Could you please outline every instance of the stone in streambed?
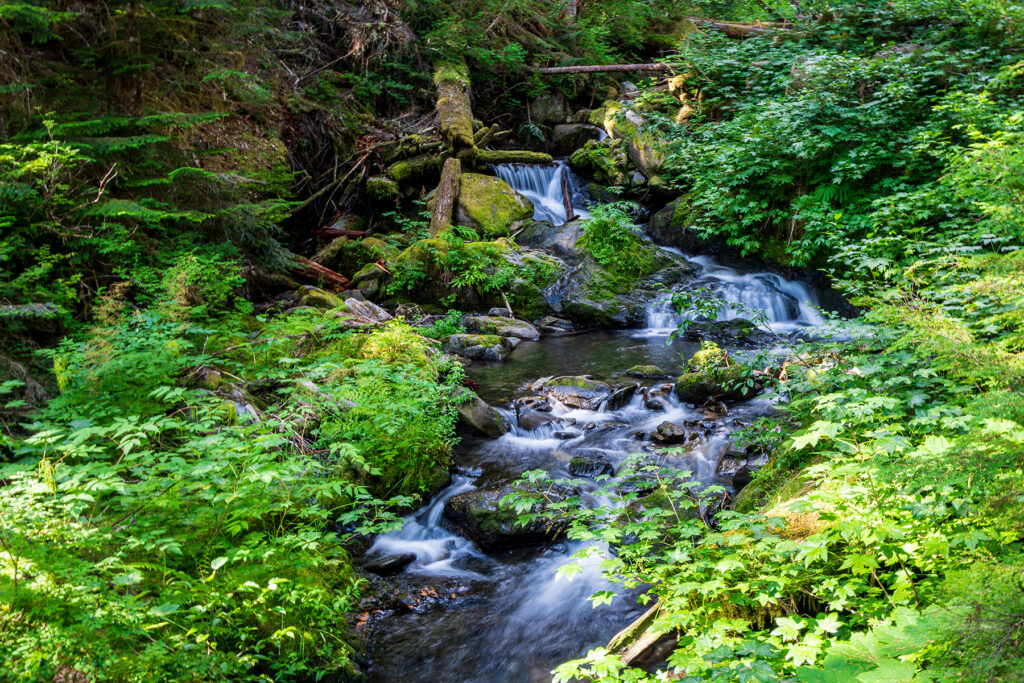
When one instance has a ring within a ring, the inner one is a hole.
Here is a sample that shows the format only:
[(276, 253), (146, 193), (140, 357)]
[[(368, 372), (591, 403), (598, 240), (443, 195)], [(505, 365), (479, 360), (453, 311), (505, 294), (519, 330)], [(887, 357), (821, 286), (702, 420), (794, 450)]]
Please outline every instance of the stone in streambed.
[(741, 366), (735, 364), (728, 367), (717, 367), (704, 371), (688, 372), (678, 377), (676, 383), (676, 392), (680, 399), (699, 404), (715, 402), (728, 403), (751, 399), (763, 389), (763, 384), (755, 383), (753, 387), (746, 386), (746, 373)]
[(474, 396), (468, 400), (457, 404), (459, 423), (482, 435), (493, 438), (497, 438), (509, 431), (510, 427), (504, 417), (494, 408), (478, 397)]
[(538, 328), (541, 334), (548, 336), (555, 336), (571, 334), (575, 331), (572, 322), (552, 316), (547, 316), (539, 321)]
[(612, 411), (619, 410), (629, 403), (638, 389), (638, 385), (628, 385), (628, 386), (617, 389), (609, 396), (606, 405), (607, 410)]
[(549, 397), (569, 407), (588, 410), (596, 410), (605, 399), (610, 397), (613, 389), (608, 384), (594, 379), (588, 375), (566, 376), (551, 378), (542, 385), (541, 391)]
[(497, 335), (459, 333), (451, 336), (445, 348), (446, 352), (458, 355), (468, 359), (498, 361), (502, 360), (519, 344), (519, 339), (501, 337)]
[[(512, 484), (493, 490), (479, 489), (458, 494), (446, 501), (443, 512), (445, 526), (473, 541), (487, 551), (547, 543), (557, 540), (564, 536), (567, 524), (559, 521), (539, 518), (528, 521), (520, 521), (518, 512), (502, 500), (518, 490)], [(548, 489), (542, 490), (526, 488), (521, 494), (534, 500), (530, 512), (542, 512), (552, 500), (559, 500), (577, 493), (576, 489), (563, 485), (552, 484)]]
[(623, 376), (639, 379), (659, 379), (670, 378), (671, 376), (656, 365), (644, 365), (634, 365), (623, 373)]
[(512, 318), (488, 315), (490, 316), (470, 316), (465, 319), (464, 323), (468, 332), (489, 335), (497, 335), (503, 337), (508, 337), (532, 341), (540, 338), (540, 334), (534, 326), (530, 323)]
[(583, 454), (573, 455), (569, 462), (569, 471), (572, 476), (585, 477), (595, 479), (603, 475), (614, 476), (614, 468), (612, 464), (602, 458)]
[(383, 577), (393, 576), (401, 572), (416, 559), (416, 554), (400, 554), (396, 555), (390, 555), (371, 560), (362, 566), (366, 571)]
[(551, 414), (552, 408), (546, 396), (528, 396), (516, 399), (513, 404), (519, 427), (525, 430), (531, 431), (542, 425), (559, 421), (557, 417)]

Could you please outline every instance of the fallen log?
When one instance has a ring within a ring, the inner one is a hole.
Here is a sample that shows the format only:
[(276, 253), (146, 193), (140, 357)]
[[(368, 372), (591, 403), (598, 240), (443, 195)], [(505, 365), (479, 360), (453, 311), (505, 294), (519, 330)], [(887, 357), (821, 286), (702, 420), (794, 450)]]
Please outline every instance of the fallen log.
[(435, 237), (451, 224), (454, 207), (459, 193), (461, 174), (461, 161), (457, 158), (448, 158), (445, 162), (437, 189), (430, 202), (431, 216), (429, 227), (429, 233), (431, 237)]
[(708, 19), (690, 18), (689, 21), (696, 25), (713, 28), (733, 38), (742, 39), (756, 35), (760, 35), (785, 31), (785, 24), (781, 23), (759, 22), (750, 23), (717, 21)]
[(441, 126), (442, 134), (452, 153), (468, 150), (475, 150), (472, 111), (470, 101), (470, 80), (466, 63), (452, 62), (441, 62), (436, 65), (433, 79), (437, 91), (436, 108)]
[(393, 163), (386, 171), (386, 175), (400, 184), (433, 176), (440, 171), (445, 160), (445, 156), (440, 154), (424, 154), (411, 158)]
[(367, 236), (367, 231), (325, 227), (314, 230), (313, 234), (317, 236), (334, 238), (341, 237), (346, 237), (356, 239)]
[(477, 166), (485, 166), (491, 164), (519, 163), (532, 164), (553, 164), (553, 159), (551, 155), (546, 153), (518, 150), (478, 150), (472, 161)]
[(353, 285), (350, 280), (338, 273), (312, 261), (306, 257), (294, 257), (295, 265), (291, 268), (291, 272), (297, 277), (317, 282), (329, 284), (337, 289), (344, 290), (349, 288)]
[(540, 67), (535, 69), (536, 73), (543, 75), (589, 73), (622, 72), (657, 71), (672, 70), (671, 65), (659, 63), (646, 63), (640, 64), (598, 65), (588, 65), (553, 67)]

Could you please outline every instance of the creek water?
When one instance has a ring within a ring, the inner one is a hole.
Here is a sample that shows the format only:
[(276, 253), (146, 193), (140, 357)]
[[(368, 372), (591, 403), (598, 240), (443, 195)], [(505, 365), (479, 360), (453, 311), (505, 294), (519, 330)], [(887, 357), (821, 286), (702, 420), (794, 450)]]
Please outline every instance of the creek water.
[[(654, 301), (648, 306), (645, 330), (603, 331), (524, 342), (501, 364), (471, 364), (466, 374), (480, 384), (479, 395), (504, 413), (512, 429), (498, 439), (466, 437), (454, 452), (456, 471), (452, 484), (421, 509), (408, 517), (400, 530), (378, 537), (368, 552), (369, 559), (406, 554), (416, 557), (400, 575), (391, 579), (405, 606), (376, 614), (371, 631), (368, 672), (372, 681), (433, 682), (518, 682), (551, 681), (551, 670), (562, 661), (583, 656), (589, 648), (601, 646), (643, 612), (632, 593), (622, 593), (609, 605), (593, 608), (587, 597), (600, 590), (616, 590), (599, 571), (597, 559), (588, 559), (574, 578), (557, 578), (557, 572), (582, 545), (572, 542), (486, 553), (443, 525), (443, 507), (450, 497), (477, 488), (500, 488), (528, 470), (545, 469), (553, 479), (570, 478), (569, 461), (574, 455), (595, 457), (617, 469), (629, 454), (653, 449), (643, 438), (661, 423), (710, 419), (703, 408), (679, 402), (668, 384), (699, 345), (675, 340), (667, 343), (680, 318), (665, 301)], [(718, 317), (725, 320), (760, 310), (776, 331), (794, 331), (818, 325), (823, 320), (814, 308), (814, 291), (772, 273), (744, 273), (724, 267), (705, 257), (680, 255), (699, 267), (698, 277), (686, 286), (710, 287), (725, 300)], [(656, 365), (666, 372), (666, 378), (639, 381), (642, 386), (628, 402), (611, 411), (605, 404), (594, 410), (575, 409), (552, 400), (548, 424), (521, 426), (511, 405), (514, 399), (531, 393), (527, 387), (534, 379), (555, 375), (590, 375), (616, 386), (639, 382), (620, 376), (626, 369), (639, 364)], [(719, 416), (705, 438), (685, 455), (669, 456), (667, 464), (691, 473), (702, 484), (731, 485), (731, 473), (717, 471), (736, 426), (771, 413), (775, 397), (769, 394), (732, 406), (727, 417)], [(561, 205), (561, 177), (567, 166), (497, 168), (497, 174), (534, 202), (538, 215), (564, 222), (565, 212)], [(657, 395), (662, 405), (653, 411), (644, 395)], [(750, 350), (730, 349), (739, 357)]]

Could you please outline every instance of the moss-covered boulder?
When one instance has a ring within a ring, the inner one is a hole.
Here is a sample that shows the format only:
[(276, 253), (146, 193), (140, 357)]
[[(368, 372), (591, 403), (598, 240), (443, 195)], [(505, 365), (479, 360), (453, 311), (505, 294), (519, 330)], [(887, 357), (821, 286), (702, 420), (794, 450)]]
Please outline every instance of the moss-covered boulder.
[(397, 256), (398, 250), (395, 246), (377, 237), (368, 237), (358, 240), (345, 237), (339, 237), (334, 239), (314, 256), (313, 260), (328, 268), (344, 274), (356, 273), (369, 264), (382, 260), (389, 260)]
[(460, 190), (455, 212), (456, 224), (476, 229), (484, 237), (500, 237), (509, 235), (513, 229), (532, 217), (534, 209), (529, 200), (513, 190), (506, 182), (497, 177), (471, 173), (462, 173)]
[(467, 331), (482, 334), (491, 334), (503, 337), (510, 337), (531, 341), (539, 339), (540, 335), (536, 328), (530, 323), (512, 318), (493, 316), (468, 316), (464, 321)]
[(661, 175), (665, 162), (665, 152), (662, 140), (656, 132), (649, 130), (644, 120), (635, 110), (626, 108), (620, 102), (612, 100), (605, 102), (603, 106), (594, 112), (593, 120), (599, 120), (598, 125), (602, 126), (613, 140), (623, 140), (626, 155), (647, 180), (650, 186), (659, 187), (666, 185)]
[(680, 375), (676, 381), (676, 392), (681, 400), (701, 404), (716, 401), (730, 403), (752, 398), (763, 389), (763, 385), (755, 381), (751, 387), (747, 383), (749, 371), (737, 362), (727, 367), (717, 367), (706, 370), (689, 372)]
[(398, 183), (391, 178), (384, 176), (375, 176), (368, 179), (366, 183), (367, 194), (374, 200), (379, 203), (387, 205), (396, 205), (401, 198), (401, 194)]
[(455, 495), (445, 503), (443, 514), (444, 523), (452, 530), (472, 540), (485, 550), (494, 550), (540, 544), (557, 540), (564, 536), (567, 523), (540, 518), (529, 521), (521, 521), (519, 513), (509, 504), (502, 501), (507, 496), (517, 492), (522, 498), (532, 498), (534, 502), (530, 512), (540, 513), (548, 508), (551, 501), (573, 495), (576, 491), (570, 487), (553, 485), (544, 491), (535, 488), (517, 489), (510, 484), (496, 489), (478, 489)]
[(446, 352), (473, 360), (502, 361), (518, 344), (520, 339), (503, 337), (492, 334), (455, 334), (450, 337), (445, 348)]
[(329, 310), (337, 308), (341, 306), (343, 302), (342, 298), (337, 295), (315, 287), (307, 286), (298, 291), (296, 302), (297, 305), (324, 310)]
[(592, 140), (585, 143), (583, 147), (572, 153), (569, 159), (569, 164), (573, 170), (606, 186), (631, 186), (635, 168), (630, 161), (623, 141), (607, 138), (601, 141)]

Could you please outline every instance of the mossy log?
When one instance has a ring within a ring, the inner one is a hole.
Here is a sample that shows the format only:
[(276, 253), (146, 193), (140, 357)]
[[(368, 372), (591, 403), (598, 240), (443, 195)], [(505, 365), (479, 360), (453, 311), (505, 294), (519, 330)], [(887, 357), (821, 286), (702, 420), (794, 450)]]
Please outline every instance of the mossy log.
[(394, 163), (387, 168), (386, 175), (400, 184), (405, 184), (435, 177), (441, 170), (445, 161), (445, 156), (441, 154), (425, 154)]
[(477, 167), (485, 167), (491, 164), (521, 163), (530, 164), (550, 164), (554, 162), (551, 154), (521, 150), (478, 150), (473, 160), (473, 164)]
[(451, 224), (455, 203), (459, 194), (462, 164), (459, 159), (453, 157), (446, 160), (444, 164), (440, 180), (435, 194), (430, 203), (431, 217), (429, 228), (430, 236), (435, 237)]
[(475, 150), (472, 111), (470, 101), (470, 80), (466, 63), (452, 62), (439, 62), (435, 68), (434, 79), (437, 92), (436, 108), (441, 126), (442, 134), (451, 151), (457, 153), (467, 150)]

